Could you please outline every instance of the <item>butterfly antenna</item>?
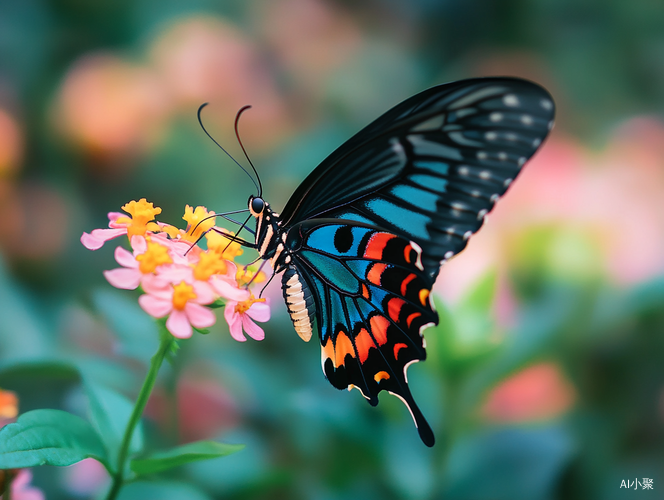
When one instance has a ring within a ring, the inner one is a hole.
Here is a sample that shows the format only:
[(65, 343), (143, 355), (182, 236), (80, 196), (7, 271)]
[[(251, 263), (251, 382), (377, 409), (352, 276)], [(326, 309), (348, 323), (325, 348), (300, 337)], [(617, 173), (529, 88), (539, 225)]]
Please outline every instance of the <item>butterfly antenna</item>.
[(235, 123), (235, 129), (236, 137), (247, 160), (251, 166), (258, 180), (259, 187), (258, 185), (259, 192), (258, 197), (262, 197), (262, 185), (260, 177), (255, 167), (249, 157), (241, 140), (238, 129), (239, 120), (243, 112), (253, 107), (249, 105), (244, 105), (238, 112), (236, 116)]
[[(192, 235), (194, 233), (201, 223), (212, 218), (221, 217), (225, 219), (238, 225), (242, 225), (243, 224), (227, 216), (230, 214), (233, 214), (245, 212), (249, 211), (249, 209), (244, 209), (222, 213), (214, 213), (204, 218), (200, 221), (194, 227), (191, 231)], [(255, 231), (247, 227), (244, 227), (245, 230), (249, 232), (253, 235), (255, 235)]]
[[(261, 188), (256, 182), (256, 181), (246, 169), (241, 165), (216, 141), (206, 129), (202, 122), (201, 115), (202, 109), (210, 103), (203, 103), (199, 108), (197, 114), (199, 124), (204, 132), (221, 150), (243, 170), (250, 178), (254, 184), (259, 193), (262, 192)], [(237, 118), (236, 121), (237, 124)], [(255, 167), (254, 170), (255, 173)], [(260, 184), (260, 178), (259, 181)]]
[[(222, 255), (227, 250), (233, 241), (238, 241), (239, 239), (235, 237), (232, 237), (235, 239), (231, 239), (230, 235), (226, 237), (230, 240), (222, 252)], [(245, 229), (247, 222), (251, 219), (252, 215), (250, 214), (241, 226), (237, 232), (238, 235), (243, 229)], [(246, 245), (244, 246), (248, 246), (250, 245)]]

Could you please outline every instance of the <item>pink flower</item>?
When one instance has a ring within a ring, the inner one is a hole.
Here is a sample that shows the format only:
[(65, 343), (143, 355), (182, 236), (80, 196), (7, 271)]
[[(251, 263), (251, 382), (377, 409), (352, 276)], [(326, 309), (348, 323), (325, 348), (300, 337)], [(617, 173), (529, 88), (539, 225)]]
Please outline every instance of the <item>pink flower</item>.
[(205, 328), (213, 325), (216, 319), (214, 312), (202, 305), (211, 303), (216, 299), (210, 288), (199, 282), (188, 283), (184, 280), (176, 284), (168, 284), (162, 287), (158, 280), (143, 280), (143, 287), (147, 294), (138, 297), (139, 303), (143, 310), (152, 316), (158, 318), (168, 316), (166, 326), (170, 333), (179, 338), (190, 338), (193, 332), (192, 327)]
[(32, 474), (30, 470), (22, 468), (12, 482), (11, 487), (11, 496), (12, 500), (45, 500), (45, 497), (42, 491), (37, 488), (32, 486), (29, 484), (32, 478)]
[(94, 250), (101, 248), (105, 242), (127, 233), (130, 238), (134, 236), (143, 236), (149, 231), (159, 231), (160, 227), (156, 222), (152, 222), (156, 216), (161, 213), (161, 208), (155, 206), (144, 198), (138, 201), (132, 201), (124, 205), (122, 209), (131, 216), (129, 217), (117, 212), (108, 213), (110, 229), (96, 229), (89, 233), (84, 233), (81, 237), (81, 242), (87, 249)]
[(229, 327), (231, 336), (237, 341), (243, 342), (246, 341), (243, 331), (252, 338), (259, 341), (264, 339), (264, 331), (251, 320), (263, 322), (269, 321), (270, 315), (270, 309), (265, 299), (255, 299), (252, 294), (250, 298), (242, 302), (230, 300), (226, 303), (225, 308), (224, 315)]
[[(145, 237), (135, 236), (131, 239), (133, 254), (121, 247), (117, 247), (115, 251), (115, 257), (117, 262), (124, 267), (103, 272), (110, 284), (117, 288), (133, 290), (137, 288), (144, 276), (153, 274), (161, 267), (173, 262), (167, 247), (160, 243), (155, 241), (146, 241)], [(168, 283), (164, 281), (164, 286)]]

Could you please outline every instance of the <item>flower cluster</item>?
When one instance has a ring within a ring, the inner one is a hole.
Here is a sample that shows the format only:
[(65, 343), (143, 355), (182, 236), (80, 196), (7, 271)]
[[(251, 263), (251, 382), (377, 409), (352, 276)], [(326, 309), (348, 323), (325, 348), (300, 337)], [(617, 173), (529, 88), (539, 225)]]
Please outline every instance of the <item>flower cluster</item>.
[[(265, 281), (265, 275), (250, 268), (238, 267), (234, 261), (243, 251), (240, 245), (231, 239), (233, 234), (224, 229), (214, 227), (214, 214), (203, 207), (186, 207), (183, 218), (188, 224), (184, 230), (154, 220), (162, 211), (144, 199), (127, 203), (122, 208), (129, 216), (119, 213), (109, 213), (109, 229), (97, 229), (82, 235), (81, 241), (86, 248), (96, 251), (107, 241), (123, 235), (128, 236), (131, 251), (119, 246), (115, 249), (115, 259), (121, 267), (103, 273), (110, 284), (120, 289), (142, 289), (145, 293), (139, 297), (139, 303), (145, 312), (156, 318), (167, 317), (166, 327), (176, 338), (190, 338), (194, 328), (200, 329), (212, 326), (217, 320), (212, 308), (225, 303), (224, 315), (233, 338), (238, 341), (246, 341), (243, 331), (255, 340), (263, 340), (264, 332), (254, 321), (264, 322), (269, 319), (270, 311), (265, 299), (257, 299), (249, 289), (249, 285)], [(196, 244), (205, 237), (207, 251)]]

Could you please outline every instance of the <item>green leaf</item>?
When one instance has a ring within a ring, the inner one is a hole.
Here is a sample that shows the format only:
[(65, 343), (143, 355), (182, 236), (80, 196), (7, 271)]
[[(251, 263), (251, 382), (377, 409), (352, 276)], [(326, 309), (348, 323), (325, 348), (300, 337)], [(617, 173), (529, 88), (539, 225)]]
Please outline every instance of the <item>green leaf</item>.
[(43, 465), (68, 466), (87, 458), (95, 458), (106, 465), (107, 459), (103, 444), (90, 424), (79, 417), (60, 410), (42, 409), (28, 412), (20, 416), (17, 421), (0, 429), (0, 469), (23, 468)]
[[(130, 400), (123, 395), (107, 387), (85, 380), (85, 388), (89, 402), (90, 417), (93, 425), (104, 444), (111, 464), (116, 464), (118, 451), (134, 405)], [(138, 453), (143, 450), (143, 434), (140, 422), (132, 435), (129, 450), (130, 455)]]
[(143, 459), (139, 459), (131, 461), (131, 468), (133, 472), (140, 475), (160, 472), (175, 467), (188, 463), (220, 457), (232, 454), (244, 448), (244, 445), (232, 445), (209, 441), (199, 441), (178, 447), (172, 449), (164, 452), (160, 452)]

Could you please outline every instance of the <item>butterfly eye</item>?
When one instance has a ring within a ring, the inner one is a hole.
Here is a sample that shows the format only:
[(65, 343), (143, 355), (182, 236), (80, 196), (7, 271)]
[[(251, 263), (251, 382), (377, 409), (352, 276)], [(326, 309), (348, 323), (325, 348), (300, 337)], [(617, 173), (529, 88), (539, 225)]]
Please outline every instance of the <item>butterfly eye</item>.
[(265, 206), (265, 203), (263, 199), (259, 197), (256, 197), (251, 199), (249, 204), (252, 214), (256, 216), (260, 215), (263, 211)]

